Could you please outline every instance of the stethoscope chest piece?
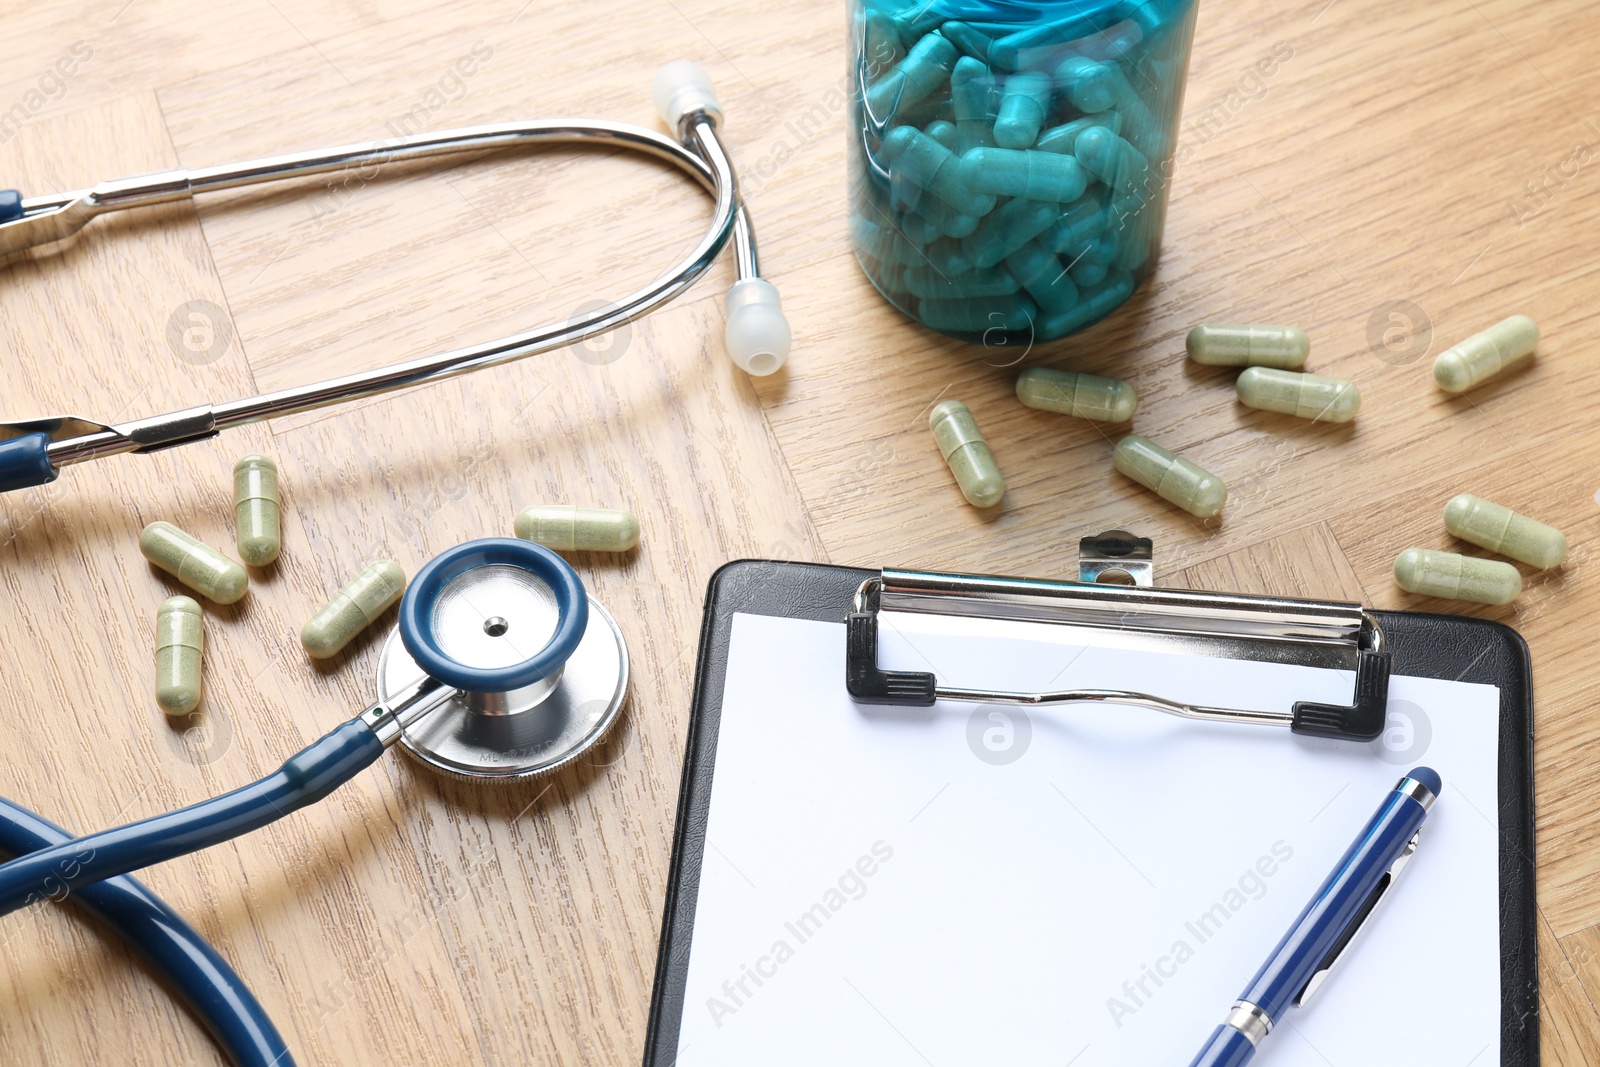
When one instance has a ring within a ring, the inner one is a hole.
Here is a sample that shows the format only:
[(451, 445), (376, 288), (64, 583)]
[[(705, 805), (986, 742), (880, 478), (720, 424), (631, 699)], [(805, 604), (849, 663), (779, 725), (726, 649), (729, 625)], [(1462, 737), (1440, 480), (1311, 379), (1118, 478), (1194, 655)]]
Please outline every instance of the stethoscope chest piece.
[(602, 740), (618, 716), (628, 685), (628, 657), (622, 634), (610, 614), (586, 594), (575, 571), (555, 553), (531, 542), (496, 538), (468, 542), (437, 557), (419, 572), (402, 600), (399, 624), (382, 651), (378, 674), (378, 699), (386, 702), (427, 675), (456, 690), (452, 698), (404, 729), (399, 742), (412, 757), (450, 776), (474, 779), (521, 779), (549, 773), (575, 760)]

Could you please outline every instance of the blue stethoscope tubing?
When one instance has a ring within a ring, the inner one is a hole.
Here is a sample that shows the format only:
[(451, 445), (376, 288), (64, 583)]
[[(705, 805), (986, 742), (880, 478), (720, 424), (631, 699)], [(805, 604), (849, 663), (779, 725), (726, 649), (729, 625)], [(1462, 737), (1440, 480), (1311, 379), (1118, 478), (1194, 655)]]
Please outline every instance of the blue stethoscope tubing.
[[(117, 935), (168, 983), (238, 1067), (293, 1067), (293, 1060), (285, 1042), (263, 1008), (236, 972), (194, 928), (138, 880), (124, 875), (81, 887), (66, 898)], [(61, 828), (13, 802), (0, 797), (0, 859), (72, 843), (73, 837)]]
[[(75, 897), (166, 973), (241, 1067), (292, 1064), (275, 1029), (235, 974), (186, 923), (139, 883), (125, 876), (128, 872), (209, 848), (261, 828), (322, 799), (376, 761), (405, 727), (381, 702), (289, 758), (275, 773), (247, 786), (179, 810), (77, 838), (8, 801), (0, 800), (0, 850), (18, 857), (0, 866), (0, 916), (47, 899)], [(575, 570), (552, 550), (517, 538), (485, 538), (461, 544), (435, 557), (417, 573), (402, 599), (397, 623), (403, 644), (428, 677), (415, 706), (434, 708), (440, 695), (459, 691), (506, 692), (531, 684), (558, 671), (581, 640), (588, 615), (587, 597)], [(450, 583), (475, 567), (518, 566), (542, 579), (553, 592), (558, 612), (554, 633), (539, 651), (524, 661), (497, 668), (476, 667), (454, 661), (432, 630), (433, 607)], [(158, 916), (169, 930), (165, 941), (148, 927)], [(186, 952), (194, 957), (189, 967), (178, 966), (178, 956)]]

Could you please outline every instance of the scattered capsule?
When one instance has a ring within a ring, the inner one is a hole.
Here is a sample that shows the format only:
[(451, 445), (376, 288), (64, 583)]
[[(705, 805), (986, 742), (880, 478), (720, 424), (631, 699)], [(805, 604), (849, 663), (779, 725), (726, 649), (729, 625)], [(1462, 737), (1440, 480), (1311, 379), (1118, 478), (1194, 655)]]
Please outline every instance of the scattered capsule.
[(1530, 356), (1537, 346), (1539, 332), (1537, 324), (1527, 315), (1515, 315), (1457, 344), (1437, 357), (1433, 370), (1436, 383), (1442, 389), (1454, 392), (1464, 392), (1499, 374)]
[(1495, 605), (1508, 605), (1521, 593), (1522, 576), (1513, 565), (1500, 561), (1465, 556), (1448, 552), (1411, 548), (1401, 553), (1393, 564), (1396, 583), (1409, 592), (1443, 598)]
[(975, 507), (986, 508), (999, 503), (1005, 490), (1003, 477), (968, 407), (958, 400), (946, 400), (936, 405), (930, 413), (929, 424), (942, 454), (966, 500)]
[(1559, 566), (1567, 555), (1568, 541), (1560, 530), (1522, 515), (1510, 509), (1471, 494), (1461, 494), (1452, 499), (1444, 510), (1444, 522), (1450, 533), (1479, 546), (1542, 569)]
[(1197, 363), (1215, 366), (1253, 366), (1291, 370), (1301, 368), (1309, 354), (1310, 342), (1302, 329), (1290, 326), (1206, 324), (1194, 327), (1187, 336), (1186, 346), (1189, 357)]
[(878, 120), (882, 121), (924, 99), (945, 82), (958, 57), (957, 49), (949, 40), (937, 34), (930, 33), (920, 39), (910, 50), (903, 60), (867, 91), (866, 100), (869, 110)]
[(1227, 491), (1223, 481), (1190, 462), (1139, 435), (1128, 435), (1118, 442), (1114, 451), (1114, 464), (1120, 472), (1155, 492), (1163, 498), (1200, 518), (1211, 518), (1220, 513), (1226, 503)]
[(1343, 423), (1351, 421), (1360, 408), (1360, 395), (1354, 384), (1344, 380), (1293, 371), (1258, 367), (1250, 367), (1241, 374), (1236, 383), (1237, 396), (1240, 402), (1250, 407), (1316, 421)]
[(1038, 367), (1025, 370), (1016, 382), (1016, 396), (1027, 407), (1098, 421), (1117, 423), (1127, 422), (1134, 416), (1137, 406), (1137, 394), (1131, 385), (1124, 381), (1088, 374)]
[(966, 216), (982, 217), (993, 210), (996, 202), (992, 195), (973, 193), (961, 179), (956, 157), (942, 145), (913, 126), (905, 125), (897, 127), (884, 137), (883, 145), (890, 161), (891, 187), (898, 186), (902, 197), (909, 206), (915, 207), (920, 198), (916, 193), (923, 190)]
[(994, 139), (1001, 148), (1026, 149), (1034, 143), (1048, 114), (1052, 85), (1048, 76), (1035, 70), (1012, 75), (1006, 79), (994, 128)]
[(203, 615), (200, 605), (190, 597), (179, 595), (167, 599), (158, 611), (156, 627), (155, 670), (156, 675), (155, 696), (158, 704), (169, 716), (186, 716), (199, 705), (202, 693)]
[(515, 536), (560, 551), (586, 551), (625, 552), (637, 546), (640, 532), (638, 520), (630, 511), (579, 507), (567, 505), (533, 505), (521, 511), (515, 519)]
[(250, 454), (241, 458), (234, 466), (234, 493), (236, 528), (236, 545), (243, 562), (259, 567), (271, 564), (278, 558), (281, 548), (279, 483), (277, 467), (270, 458), (259, 454)]
[(242, 566), (170, 523), (156, 520), (142, 530), (139, 543), (141, 552), (146, 559), (202, 595), (219, 604), (232, 604), (241, 599), (248, 590), (248, 575)]
[(401, 598), (407, 579), (402, 568), (392, 560), (377, 560), (371, 564), (337, 593), (303, 628), (301, 634), (302, 645), (312, 658), (323, 659), (334, 656)]
[(960, 160), (960, 174), (967, 187), (977, 192), (1065, 204), (1076, 201), (1087, 188), (1087, 176), (1075, 156), (1043, 152), (978, 147), (966, 152)]

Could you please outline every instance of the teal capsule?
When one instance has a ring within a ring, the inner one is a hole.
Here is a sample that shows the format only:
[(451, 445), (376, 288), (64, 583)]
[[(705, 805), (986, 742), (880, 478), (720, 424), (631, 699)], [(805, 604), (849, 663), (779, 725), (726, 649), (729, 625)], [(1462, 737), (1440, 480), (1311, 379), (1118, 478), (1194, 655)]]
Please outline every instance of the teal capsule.
[(196, 601), (186, 596), (174, 596), (163, 603), (157, 614), (155, 652), (155, 696), (158, 704), (169, 716), (186, 716), (198, 707), (202, 693), (202, 665), (204, 638), (202, 608)]
[(915, 214), (930, 223), (939, 232), (934, 236), (964, 237), (974, 232), (980, 221), (975, 217), (961, 214), (940, 201), (932, 198), (923, 198), (914, 210)]
[(883, 11), (867, 9), (862, 17), (860, 31), (863, 35), (861, 53), (873, 74), (888, 70), (901, 60), (904, 53), (899, 37), (898, 29), (889, 15)]
[(1163, 498), (1200, 518), (1212, 518), (1221, 512), (1227, 500), (1226, 487), (1220, 479), (1187, 460), (1138, 435), (1128, 435), (1120, 440), (1114, 449), (1114, 464), (1120, 472), (1155, 492)]
[(1080, 289), (1087, 287), (1097, 286), (1103, 282), (1109, 273), (1109, 267), (1106, 263), (1095, 262), (1081, 257), (1068, 268), (1068, 275)]
[(1435, 360), (1433, 371), (1436, 384), (1442, 389), (1456, 393), (1464, 392), (1512, 367), (1532, 355), (1536, 349), (1539, 336), (1538, 326), (1529, 316), (1514, 315), (1450, 348)]
[(1059, 205), (1013, 198), (981, 221), (976, 231), (962, 241), (962, 250), (975, 266), (982, 268), (992, 267), (1050, 228), (1059, 217)]
[(931, 243), (943, 235), (936, 224), (915, 210), (908, 210), (896, 221), (905, 237), (914, 245), (920, 247)]
[(1009, 76), (1004, 83), (998, 113), (994, 126), (994, 138), (999, 147), (1011, 149), (1026, 149), (1033, 145), (1048, 113), (1052, 85), (1048, 76), (1036, 71), (1026, 71)]
[(982, 271), (971, 271), (962, 274), (948, 275), (929, 267), (909, 269), (906, 276), (907, 287), (912, 294), (922, 299), (972, 299), (1007, 296), (1017, 293), (1022, 286), (1004, 266)]
[(1290, 326), (1230, 324), (1204, 324), (1191, 329), (1186, 339), (1186, 348), (1190, 358), (1200, 364), (1216, 366), (1251, 366), (1293, 370), (1302, 367), (1309, 354), (1310, 342), (1303, 330)]
[(1293, 371), (1250, 366), (1241, 374), (1236, 383), (1238, 401), (1250, 407), (1316, 421), (1339, 423), (1350, 422), (1356, 415), (1360, 406), (1359, 392), (1353, 383), (1344, 380)]
[(1078, 303), (1066, 312), (1040, 319), (1038, 335), (1043, 340), (1055, 339), (1077, 331), (1093, 323), (1113, 311), (1130, 297), (1136, 285), (1133, 277), (1126, 272), (1113, 270), (1100, 283), (1080, 288)]
[(977, 59), (967, 56), (957, 62), (950, 76), (952, 108), (956, 127), (956, 150), (961, 154), (978, 147), (990, 147), (994, 145), (993, 124), (997, 104), (994, 78), (986, 65)]
[(344, 587), (304, 625), (301, 635), (302, 645), (313, 658), (322, 659), (334, 656), (402, 597), (407, 577), (402, 568), (392, 560), (379, 560), (372, 563)]
[(1057, 68), (1055, 75), (1056, 83), (1062, 87), (1072, 105), (1081, 112), (1092, 114), (1108, 111), (1118, 102), (1114, 84), (1114, 66), (1082, 56), (1071, 56)]
[(234, 467), (234, 493), (236, 528), (236, 546), (243, 561), (252, 566), (268, 566), (277, 559), (281, 551), (280, 506), (278, 471), (274, 462), (262, 454), (249, 454), (238, 460)]
[(1077, 200), (1087, 188), (1087, 177), (1075, 156), (1033, 151), (1019, 151), (1001, 148), (974, 148), (964, 154), (960, 160), (961, 176), (967, 187), (977, 192), (1042, 201), (1069, 203)]
[(875, 120), (883, 122), (893, 115), (901, 113), (930, 95), (945, 83), (958, 55), (955, 46), (941, 35), (931, 33), (920, 38), (901, 62), (886, 73), (882, 79), (868, 89), (865, 97), (868, 110)]
[[(966, 187), (959, 175), (959, 166), (955, 156), (947, 149), (915, 127), (899, 126), (884, 137), (883, 144), (890, 162), (891, 186), (899, 182), (927, 192), (962, 214), (978, 217), (984, 216), (994, 209), (996, 201), (992, 195), (974, 193)], [(915, 207), (915, 199), (908, 199), (908, 203)]]
[(963, 61), (969, 60), (988, 71), (988, 54), (992, 38), (974, 26), (960, 21), (950, 21), (942, 24), (939, 28), (939, 33), (950, 40), (964, 54)]
[(1113, 220), (1107, 197), (1103, 190), (1097, 189), (1088, 193), (1059, 214), (1044, 242), (1057, 254), (1076, 255), (1084, 244), (1104, 235)]
[(917, 307), (918, 317), (931, 328), (950, 333), (985, 335), (995, 331), (1011, 333), (1030, 330), (1037, 316), (1037, 308), (1025, 293), (1012, 296), (986, 299), (923, 299)]
[(248, 575), (242, 566), (170, 523), (156, 520), (145, 527), (140, 536), (139, 547), (145, 558), (202, 595), (219, 604), (232, 604), (241, 599), (248, 590)]
[(1105, 184), (1116, 199), (1140, 195), (1149, 176), (1150, 167), (1143, 155), (1131, 144), (1105, 126), (1095, 126), (1084, 130), (1078, 137), (1075, 146), (1075, 154), (1079, 161), (1090, 174)]
[(1137, 394), (1128, 382), (1093, 375), (1038, 367), (1025, 370), (1016, 382), (1015, 390), (1019, 401), (1028, 407), (1096, 421), (1122, 423), (1132, 419), (1137, 409)]
[(1393, 570), (1396, 583), (1409, 592), (1436, 597), (1501, 606), (1510, 604), (1522, 591), (1522, 576), (1514, 566), (1505, 562), (1465, 556), (1448, 552), (1412, 548), (1404, 551), (1396, 559)]
[(924, 126), (924, 132), (948, 150), (956, 152), (956, 128), (953, 123), (947, 120), (938, 119)]
[(1047, 317), (1060, 315), (1071, 310), (1077, 304), (1079, 297), (1077, 287), (1057, 257), (1035, 239), (1007, 257), (1005, 264), (1038, 305), (1041, 314)]
[(947, 400), (935, 405), (929, 415), (929, 425), (944, 458), (966, 500), (975, 507), (986, 508), (1001, 502), (1005, 488), (1004, 479), (969, 408), (959, 400)]
[(1098, 15), (1074, 15), (1065, 18), (1024, 28), (995, 40), (988, 49), (989, 62), (997, 69), (1014, 70), (1036, 65), (1060, 54), (1062, 49), (1094, 33), (1097, 29)]
[(1567, 538), (1560, 530), (1522, 515), (1508, 508), (1471, 494), (1455, 496), (1446, 506), (1444, 516), (1446, 528), (1457, 537), (1541, 569), (1557, 567), (1565, 560), (1568, 550)]
[(1081, 116), (1066, 123), (1042, 132), (1034, 147), (1036, 150), (1063, 154), (1075, 153), (1077, 137), (1088, 128), (1099, 126), (1110, 129), (1114, 133), (1122, 133), (1122, 119), (1120, 113), (1111, 110), (1097, 114)]
[(973, 269), (973, 263), (962, 248), (962, 243), (951, 238), (942, 238), (929, 245), (914, 266), (925, 266), (948, 276), (965, 275)]

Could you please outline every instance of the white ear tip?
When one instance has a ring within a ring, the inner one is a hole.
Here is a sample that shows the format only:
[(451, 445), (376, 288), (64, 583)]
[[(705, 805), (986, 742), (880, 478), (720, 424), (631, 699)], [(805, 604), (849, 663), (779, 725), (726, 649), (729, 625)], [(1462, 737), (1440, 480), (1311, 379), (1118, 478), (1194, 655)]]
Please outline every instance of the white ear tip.
[(663, 65), (656, 73), (652, 86), (653, 99), (658, 112), (669, 127), (676, 130), (683, 116), (698, 110), (706, 110), (720, 124), (723, 116), (711, 79), (704, 69), (692, 61), (676, 60)]
[(780, 297), (775, 287), (763, 279), (754, 278), (736, 282), (724, 299), (728, 315), (725, 333), (725, 343), (730, 356), (739, 367), (754, 376), (769, 376), (785, 364), (789, 353), (792, 339), (791, 329), (781, 309)]

